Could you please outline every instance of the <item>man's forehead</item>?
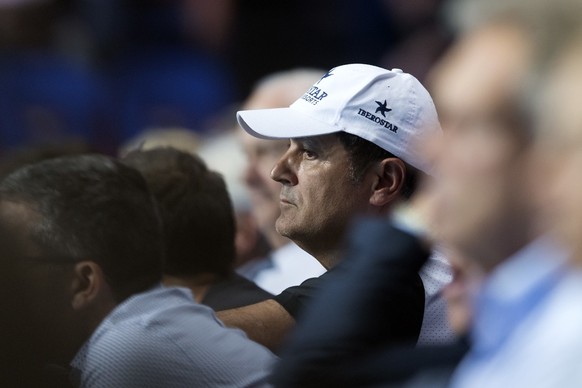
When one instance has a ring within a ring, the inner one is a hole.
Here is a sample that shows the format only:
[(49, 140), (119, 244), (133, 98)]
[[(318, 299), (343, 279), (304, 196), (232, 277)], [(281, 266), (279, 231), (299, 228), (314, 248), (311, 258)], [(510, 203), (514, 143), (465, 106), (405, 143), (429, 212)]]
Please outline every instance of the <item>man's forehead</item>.
[(304, 137), (293, 138), (289, 140), (299, 143), (308, 144), (321, 147), (328, 146), (339, 143), (339, 138), (333, 134), (326, 134), (324, 135), (319, 135)]

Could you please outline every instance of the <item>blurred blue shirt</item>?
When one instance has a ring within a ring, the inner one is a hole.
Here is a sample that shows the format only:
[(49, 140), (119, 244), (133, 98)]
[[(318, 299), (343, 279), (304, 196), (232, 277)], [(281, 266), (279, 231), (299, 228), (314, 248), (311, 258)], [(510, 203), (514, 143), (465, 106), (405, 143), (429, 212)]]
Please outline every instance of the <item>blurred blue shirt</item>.
[(540, 238), (520, 251), (497, 268), (486, 281), (477, 299), (472, 333), (473, 347), (461, 364), (453, 377), (452, 387), (582, 387), (582, 337), (579, 332), (582, 325), (582, 309), (579, 304), (582, 299), (582, 273), (565, 265), (566, 254), (547, 238)]

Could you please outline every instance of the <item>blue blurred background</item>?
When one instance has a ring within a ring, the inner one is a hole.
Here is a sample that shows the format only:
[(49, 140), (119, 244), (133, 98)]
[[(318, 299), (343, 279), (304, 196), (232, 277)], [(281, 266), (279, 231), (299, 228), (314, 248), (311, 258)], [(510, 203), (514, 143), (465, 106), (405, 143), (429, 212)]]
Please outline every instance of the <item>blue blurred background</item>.
[(201, 135), (231, 125), (237, 104), (245, 98), (258, 79), (271, 72), (299, 67), (329, 68), (345, 63), (358, 62), (402, 68), (421, 79), (450, 42), (452, 35), (441, 18), (441, 0), (153, 0), (0, 0), (0, 153), (24, 146), (84, 142), (94, 151), (114, 154), (120, 145), (144, 130), (151, 128), (185, 128)]

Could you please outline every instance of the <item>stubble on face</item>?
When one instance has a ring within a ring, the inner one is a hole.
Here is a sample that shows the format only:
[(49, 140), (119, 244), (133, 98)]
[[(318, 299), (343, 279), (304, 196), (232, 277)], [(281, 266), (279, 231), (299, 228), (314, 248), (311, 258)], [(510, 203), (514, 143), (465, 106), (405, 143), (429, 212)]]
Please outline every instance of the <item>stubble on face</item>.
[(350, 155), (336, 136), (332, 135), (319, 136), (292, 140), (289, 149), (285, 155), (284, 169), (280, 176), (274, 175), (282, 184), (280, 202), (281, 214), (277, 220), (276, 226), (279, 233), (291, 239), (304, 249), (316, 257), (328, 255), (332, 251), (336, 252), (341, 243), (346, 229), (351, 219), (358, 213), (363, 211), (368, 204), (370, 192), (366, 189), (367, 181), (355, 185), (349, 175)]

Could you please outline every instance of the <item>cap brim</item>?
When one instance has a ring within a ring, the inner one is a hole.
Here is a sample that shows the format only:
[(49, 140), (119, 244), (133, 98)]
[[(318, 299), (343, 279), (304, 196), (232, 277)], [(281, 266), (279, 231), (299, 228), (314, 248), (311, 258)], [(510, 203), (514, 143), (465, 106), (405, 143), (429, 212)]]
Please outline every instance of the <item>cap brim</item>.
[(341, 131), (342, 129), (319, 120), (314, 119), (309, 116), (291, 108), (277, 108), (273, 109), (268, 109), (246, 110), (237, 112), (237, 120), (240, 126), (247, 132), (253, 136), (266, 139), (296, 138), (313, 136), (327, 134)]

